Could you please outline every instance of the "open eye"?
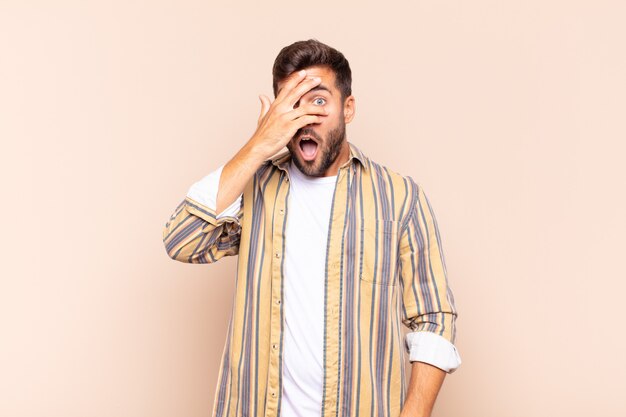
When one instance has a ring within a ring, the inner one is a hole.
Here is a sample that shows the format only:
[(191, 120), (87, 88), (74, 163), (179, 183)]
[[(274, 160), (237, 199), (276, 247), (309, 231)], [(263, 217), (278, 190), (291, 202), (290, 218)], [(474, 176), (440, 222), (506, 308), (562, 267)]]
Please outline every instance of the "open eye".
[(313, 102), (314, 104), (319, 105), (324, 105), (326, 102), (325, 98), (319, 97), (313, 100)]

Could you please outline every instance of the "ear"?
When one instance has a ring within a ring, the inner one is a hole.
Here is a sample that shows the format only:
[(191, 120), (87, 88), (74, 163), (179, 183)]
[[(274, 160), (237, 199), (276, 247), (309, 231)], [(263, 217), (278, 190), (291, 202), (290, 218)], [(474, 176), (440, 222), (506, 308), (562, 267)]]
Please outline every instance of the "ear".
[(345, 99), (344, 104), (344, 120), (346, 124), (350, 123), (354, 117), (355, 115), (355, 99), (353, 95), (350, 95)]

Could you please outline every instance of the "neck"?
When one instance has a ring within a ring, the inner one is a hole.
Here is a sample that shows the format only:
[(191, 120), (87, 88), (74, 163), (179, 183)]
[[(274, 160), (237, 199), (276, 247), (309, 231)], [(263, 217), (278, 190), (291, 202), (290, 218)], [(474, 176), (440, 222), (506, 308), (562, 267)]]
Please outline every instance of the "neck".
[(344, 139), (338, 156), (332, 164), (326, 171), (323, 176), (334, 176), (338, 174), (339, 168), (349, 160), (350, 154), (350, 148), (347, 139)]

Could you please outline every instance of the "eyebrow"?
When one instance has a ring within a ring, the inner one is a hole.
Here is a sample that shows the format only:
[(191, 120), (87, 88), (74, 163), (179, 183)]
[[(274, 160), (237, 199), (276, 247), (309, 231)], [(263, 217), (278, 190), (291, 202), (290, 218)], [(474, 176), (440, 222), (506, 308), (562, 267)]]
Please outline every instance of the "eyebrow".
[(326, 86), (322, 84), (320, 84), (308, 91), (303, 95), (305, 95), (318, 90), (323, 90), (327, 91), (331, 96), (332, 94), (332, 93), (330, 89)]

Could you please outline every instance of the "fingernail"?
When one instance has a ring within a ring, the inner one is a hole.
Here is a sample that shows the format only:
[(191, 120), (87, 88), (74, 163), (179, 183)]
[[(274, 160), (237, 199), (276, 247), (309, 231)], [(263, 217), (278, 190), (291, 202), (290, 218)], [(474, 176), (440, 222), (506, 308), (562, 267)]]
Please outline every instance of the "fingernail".
[(299, 75), (304, 75), (306, 74), (306, 70), (303, 69), (299, 71)]

